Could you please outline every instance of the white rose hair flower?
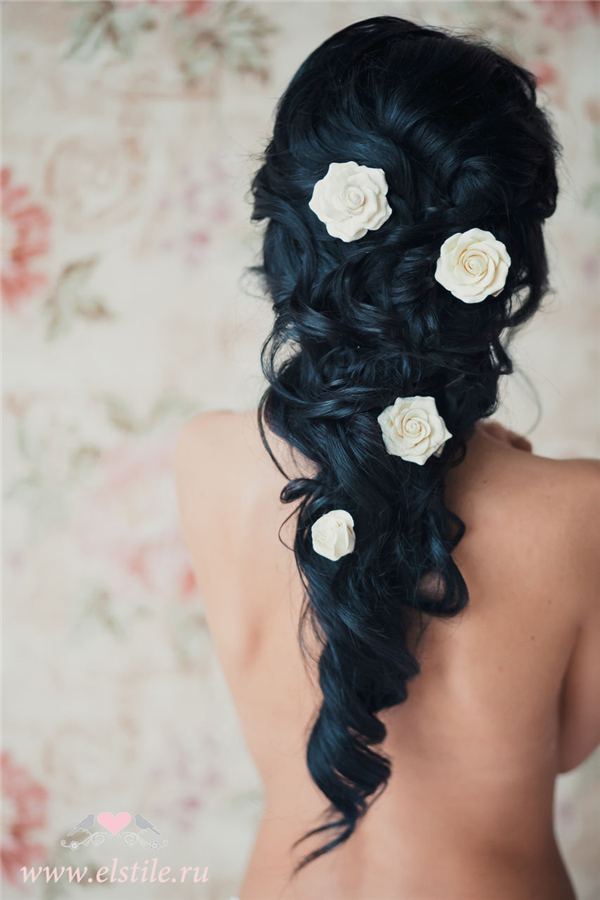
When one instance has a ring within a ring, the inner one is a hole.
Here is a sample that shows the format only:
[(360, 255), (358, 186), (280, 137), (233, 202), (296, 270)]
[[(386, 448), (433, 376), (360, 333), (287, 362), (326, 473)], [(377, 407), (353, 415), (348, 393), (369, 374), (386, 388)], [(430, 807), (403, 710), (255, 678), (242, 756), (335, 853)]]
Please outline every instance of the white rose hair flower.
[(496, 239), (492, 233), (475, 227), (465, 232), (458, 232), (447, 238), (441, 246), (434, 277), (449, 292), (466, 303), (480, 303), (490, 294), (497, 296), (504, 286), (511, 260), (504, 243)]
[(393, 212), (386, 198), (388, 187), (383, 169), (364, 166), (351, 161), (341, 163), (331, 162), (325, 176), (314, 185), (309, 207), (325, 225), (329, 234), (346, 242), (354, 241), (364, 236), (368, 230), (378, 230)]
[(381, 427), (383, 440), (388, 453), (399, 456), (404, 460), (423, 465), (432, 454), (441, 455), (445, 441), (453, 436), (448, 430), (443, 419), (438, 413), (434, 397), (429, 396), (398, 397), (393, 404), (385, 408), (376, 419)]
[(311, 530), (313, 549), (321, 555), (333, 561), (337, 561), (341, 557), (352, 552), (355, 546), (354, 520), (350, 513), (342, 509), (335, 509), (323, 515), (312, 525)]

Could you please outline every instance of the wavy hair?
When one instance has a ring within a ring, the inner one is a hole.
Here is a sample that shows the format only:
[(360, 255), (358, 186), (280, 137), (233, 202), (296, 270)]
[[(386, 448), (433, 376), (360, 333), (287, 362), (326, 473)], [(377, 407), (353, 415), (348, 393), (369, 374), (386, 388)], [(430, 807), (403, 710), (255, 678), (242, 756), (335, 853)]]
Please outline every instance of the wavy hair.
[[(288, 482), (279, 496), (283, 503), (300, 501), (293, 550), (305, 593), (297, 633), (306, 660), (304, 629), (310, 624), (318, 645), (318, 676), (322, 699), (307, 741), (306, 759), (311, 778), (329, 801), (327, 820), (294, 843), (321, 833), (329, 840), (300, 861), (292, 874), (348, 839), (390, 778), (391, 762), (379, 748), (387, 732), (377, 713), (403, 702), (420, 665), (409, 640), (409, 624), (418, 620), (421, 636), (431, 616), (455, 616), (468, 604), (468, 588), (451, 554), (465, 531), (464, 523), (444, 505), (445, 472), (462, 460), (476, 423), (497, 410), (499, 377), (513, 370), (506, 346), (514, 330), (532, 316), (550, 287), (542, 224), (555, 210), (558, 191), (556, 165), (562, 151), (547, 115), (536, 103), (536, 76), (478, 38), (389, 16), (377, 16), (353, 23), (326, 40), (305, 59), (278, 102), (272, 132), (251, 183), (252, 222), (267, 220), (258, 265), (248, 267), (272, 303), (275, 322), (261, 349), (261, 366), (268, 383), (258, 406), (258, 424), (265, 448)], [(331, 161), (350, 161), (385, 170), (392, 214), (382, 227), (351, 243), (332, 237), (308, 205), (315, 182), (324, 176)], [(506, 245), (512, 261), (503, 291), (476, 304), (462, 303), (433, 279), (440, 246), (451, 234), (477, 226), (489, 230)], [(386, 453), (376, 416), (398, 396), (432, 395), (452, 435), (439, 459), (432, 456), (422, 467)], [(325, 511), (346, 508), (355, 519), (355, 551), (334, 563), (312, 550), (311, 526)], [(289, 479), (268, 445), (262, 418), (270, 429), (315, 464), (316, 476)]]

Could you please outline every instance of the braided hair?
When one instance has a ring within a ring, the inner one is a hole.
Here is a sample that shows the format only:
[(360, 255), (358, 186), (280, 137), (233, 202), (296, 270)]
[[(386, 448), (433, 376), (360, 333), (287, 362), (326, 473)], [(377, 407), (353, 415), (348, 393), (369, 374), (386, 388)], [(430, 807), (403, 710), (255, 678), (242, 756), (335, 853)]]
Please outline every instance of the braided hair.
[[(390, 778), (391, 762), (379, 748), (387, 732), (377, 713), (406, 701), (409, 681), (419, 674), (419, 662), (409, 638), (409, 624), (417, 620), (422, 632), (431, 616), (455, 616), (468, 604), (468, 588), (451, 554), (466, 527), (444, 504), (445, 473), (462, 460), (476, 423), (497, 410), (499, 377), (513, 371), (507, 345), (514, 330), (532, 316), (550, 287), (542, 224), (555, 210), (558, 190), (556, 166), (561, 150), (547, 115), (536, 103), (536, 76), (485, 42), (385, 14), (354, 23), (328, 38), (305, 59), (278, 102), (272, 133), (251, 184), (253, 222), (266, 221), (259, 265), (249, 267), (272, 302), (275, 322), (261, 349), (261, 366), (268, 383), (258, 406), (258, 426), (267, 451), (286, 478), (267, 441), (263, 423), (315, 464), (315, 476), (290, 479), (279, 496), (283, 503), (299, 502), (293, 551), (304, 589), (298, 636), (304, 654), (303, 631), (310, 626), (319, 646), (318, 677), (322, 699), (307, 740), (306, 761), (311, 777), (330, 803), (327, 819), (295, 843), (321, 833), (327, 841), (302, 859), (292, 874), (348, 839)], [(385, 171), (391, 215), (381, 226), (352, 241), (335, 239), (308, 205), (316, 182), (324, 176), (331, 162), (348, 160)], [(433, 277), (441, 245), (452, 234), (475, 226), (489, 230), (507, 247), (511, 262), (503, 291), (478, 303), (461, 303)], [(387, 452), (376, 417), (398, 397), (432, 396), (451, 435), (440, 454), (419, 465)], [(310, 529), (323, 513), (342, 509), (351, 514), (355, 537), (354, 549), (335, 562), (314, 551)]]

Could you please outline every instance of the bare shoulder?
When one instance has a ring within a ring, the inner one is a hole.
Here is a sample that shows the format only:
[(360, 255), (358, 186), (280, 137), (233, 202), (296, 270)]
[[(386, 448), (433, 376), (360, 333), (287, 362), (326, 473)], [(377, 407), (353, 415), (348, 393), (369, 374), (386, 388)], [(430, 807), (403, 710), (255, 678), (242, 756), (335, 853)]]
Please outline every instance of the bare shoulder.
[(239, 414), (223, 410), (200, 413), (185, 422), (178, 435), (174, 459), (174, 471), (182, 530), (188, 544), (195, 542), (211, 517), (217, 504), (223, 509), (228, 489), (232, 482), (232, 475), (225, 477), (231, 462), (231, 441), (226, 438)]
[(236, 460), (241, 463), (248, 459), (248, 453), (251, 459), (256, 458), (251, 422), (252, 414), (256, 419), (256, 412), (250, 411), (213, 410), (198, 414), (186, 421), (182, 427), (178, 436), (175, 457), (175, 468), (178, 481), (202, 478), (203, 474), (208, 474), (210, 483), (215, 484), (215, 466), (223, 470), (226, 464)]
[(523, 470), (524, 488), (529, 496), (542, 494), (546, 500), (537, 511), (541, 516), (550, 504), (559, 515), (564, 524), (569, 524), (573, 534), (578, 540), (598, 537), (600, 505), (600, 460), (588, 458), (554, 459), (531, 455), (530, 460)]
[[(181, 522), (185, 538), (195, 543), (218, 540), (212, 534), (216, 520), (222, 521), (224, 533), (247, 524), (257, 513), (257, 504), (261, 505), (260, 518), (265, 514), (266, 506), (277, 506), (279, 493), (285, 481), (267, 452), (260, 435), (256, 409), (241, 411), (217, 410), (199, 414), (185, 422), (179, 434), (175, 451), (174, 467)], [(267, 439), (277, 459), (285, 458), (285, 443), (268, 431)]]
[(574, 548), (574, 556), (592, 567), (591, 571), (596, 580), (595, 585), (596, 593), (598, 589), (598, 577), (600, 573), (600, 555), (598, 551), (600, 544), (600, 460), (582, 458), (578, 459), (553, 460), (553, 469), (556, 473), (554, 491), (559, 507), (564, 513), (564, 522), (571, 527), (571, 544)]
[(190, 459), (190, 454), (194, 455), (199, 452), (206, 452), (215, 447), (224, 432), (240, 414), (230, 410), (216, 410), (197, 414), (185, 422), (179, 432), (176, 451), (176, 466), (185, 465)]
[(479, 434), (468, 450), (466, 460), (450, 477), (448, 503), (467, 525), (462, 551), (459, 543), (458, 553), (464, 560), (484, 560), (486, 570), (493, 564), (498, 580), (524, 585), (529, 596), (537, 592), (560, 591), (579, 620), (600, 606), (598, 595), (600, 579), (600, 461), (593, 459), (554, 459), (534, 454), (531, 449), (490, 433)]
[(249, 635), (253, 633), (255, 608), (246, 595), (244, 603), (240, 603), (240, 581), (248, 570), (245, 554), (250, 550), (261, 526), (252, 527), (255, 499), (264, 493), (264, 485), (257, 473), (261, 460), (248, 427), (252, 413), (218, 410), (199, 414), (186, 421), (181, 428), (175, 449), (174, 470), (182, 536), (189, 553), (212, 637), (224, 666), (230, 671), (237, 671), (247, 654)]
[(505, 429), (497, 430), (490, 427), (479, 433), (467, 454), (466, 479), (459, 479), (459, 483), (467, 483), (473, 495), (496, 504), (501, 508), (519, 506), (524, 517), (539, 518), (541, 527), (549, 511), (554, 512), (553, 521), (559, 516), (563, 522), (568, 521), (571, 527), (584, 527), (588, 532), (592, 524), (590, 515), (600, 509), (600, 460), (584, 458), (557, 459), (534, 454), (530, 442)]
[[(546, 460), (544, 476), (557, 520), (555, 536), (565, 555), (569, 556), (569, 567), (573, 572), (573, 576), (582, 587), (584, 597), (591, 601), (594, 613), (600, 610), (600, 555), (598, 551), (600, 544), (600, 460), (582, 458), (578, 459)], [(544, 528), (541, 512), (537, 517), (539, 527)]]

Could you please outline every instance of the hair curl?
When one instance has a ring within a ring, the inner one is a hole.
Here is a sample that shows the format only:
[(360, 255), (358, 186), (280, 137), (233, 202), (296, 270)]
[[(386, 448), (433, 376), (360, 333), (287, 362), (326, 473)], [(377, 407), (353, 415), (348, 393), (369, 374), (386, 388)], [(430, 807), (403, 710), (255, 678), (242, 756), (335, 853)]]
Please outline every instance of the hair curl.
[[(407, 641), (410, 620), (458, 614), (469, 601), (466, 584), (451, 554), (464, 532), (464, 523), (444, 505), (444, 476), (461, 461), (476, 423), (497, 410), (499, 377), (513, 370), (506, 348), (510, 335), (535, 312), (549, 288), (542, 224), (555, 210), (558, 191), (556, 165), (562, 151), (546, 114), (536, 104), (536, 77), (484, 41), (391, 16), (377, 16), (350, 25), (327, 39), (301, 65), (277, 104), (273, 132), (251, 184), (254, 222), (266, 220), (261, 264), (249, 267), (273, 303), (274, 327), (261, 348), (261, 366), (269, 384), (258, 405), (258, 424), (267, 452), (287, 479), (267, 442), (263, 423), (317, 466), (316, 476), (290, 479), (280, 494), (282, 503), (300, 501), (293, 550), (305, 593), (297, 634), (304, 653), (303, 630), (309, 620), (319, 645), (318, 676), (323, 698), (307, 743), (307, 763), (312, 779), (330, 802), (328, 821), (300, 839), (328, 831), (332, 839), (302, 859), (293, 873), (346, 840), (391, 777), (390, 759), (375, 749), (387, 735), (377, 712), (403, 702), (420, 666)], [(331, 161), (349, 161), (385, 170), (392, 215), (382, 227), (351, 243), (331, 237), (308, 205), (315, 182), (324, 176)], [(466, 304), (447, 293), (433, 277), (440, 246), (449, 235), (475, 226), (489, 230), (505, 244), (512, 260), (504, 290), (478, 304)], [(432, 395), (452, 435), (441, 456), (419, 466), (386, 453), (376, 417), (397, 396)], [(356, 549), (334, 564), (313, 551), (310, 528), (319, 516), (335, 507), (349, 510), (355, 521)], [(423, 584), (432, 574), (437, 587), (433, 594)]]

